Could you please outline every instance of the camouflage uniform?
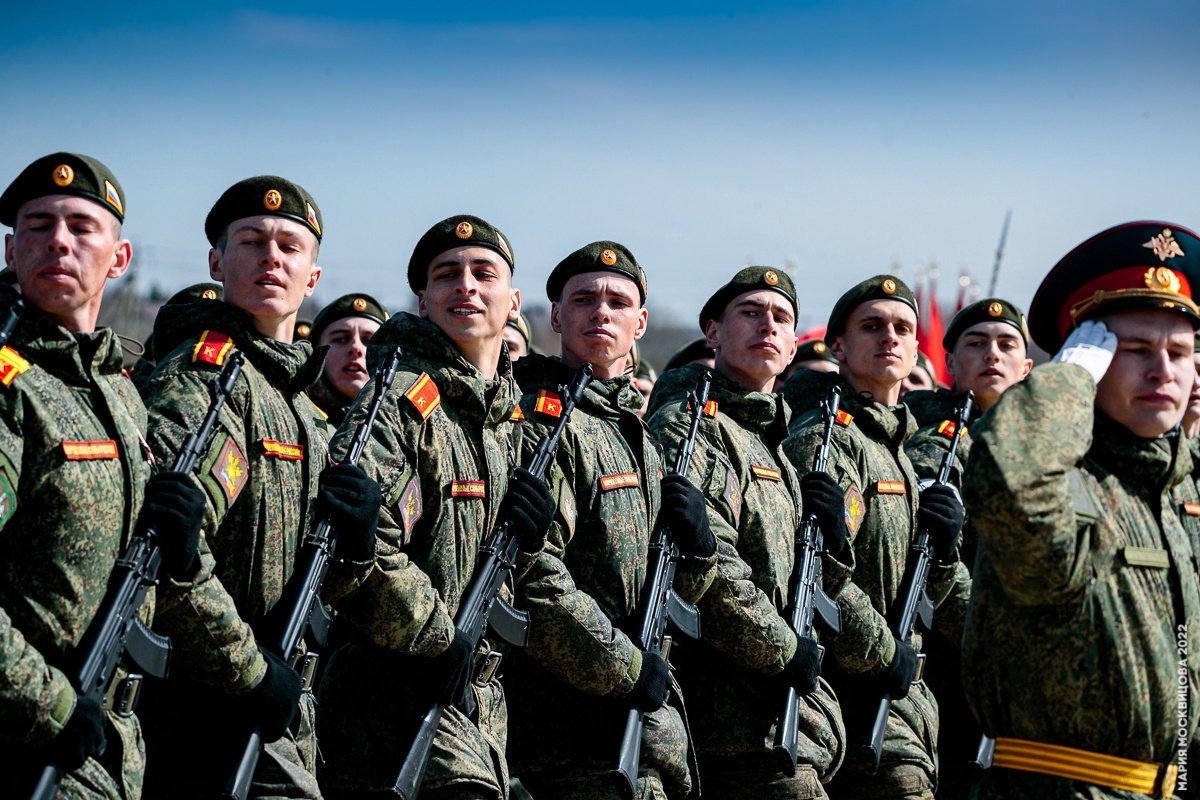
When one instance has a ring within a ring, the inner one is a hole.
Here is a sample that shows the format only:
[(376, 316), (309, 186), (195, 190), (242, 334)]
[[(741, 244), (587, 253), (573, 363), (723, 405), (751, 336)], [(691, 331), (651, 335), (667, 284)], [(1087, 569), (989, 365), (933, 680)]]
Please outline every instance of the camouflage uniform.
[[(201, 568), (191, 583), (166, 583), (158, 596), (156, 629), (171, 636), (174, 646), (172, 680), (146, 705), (151, 764), (148, 780), (156, 794), (212, 793), (191, 777), (201, 764), (215, 780), (224, 780), (237, 728), (218, 714), (196, 720), (197, 710), (229, 704), (229, 696), (247, 692), (262, 680), (265, 664), (251, 627), (267, 624), (267, 615), (280, 597), (304, 535), (312, 525), (318, 475), (327, 463), (325, 418), (304, 394), (323, 366), (306, 341), (292, 346), (258, 334), (248, 316), (228, 303), (203, 301), (165, 306), (156, 323), (155, 340), (180, 343), (159, 364), (148, 386), (149, 442), (159, 458), (170, 464), (185, 436), (198, 428), (211, 397), (206, 383), (235, 348), (246, 354), (245, 366), (220, 415), (211, 444), (196, 470), (207, 499), (201, 542)], [(254, 797), (317, 797), (312, 697), (305, 694), (291, 732), (265, 748), (252, 789)], [(326, 585), (328, 598), (338, 580), (335, 569)]]
[[(776, 723), (785, 701), (787, 686), (768, 677), (781, 673), (796, 651), (797, 640), (785, 617), (795, 558), (795, 534), (801, 522), (798, 476), (783, 454), (782, 443), (787, 438), (787, 410), (778, 395), (748, 392), (715, 371), (709, 398), (716, 403), (716, 417), (703, 416), (688, 476), (706, 495), (710, 522), (718, 543), (717, 577), (700, 600), (702, 643), (680, 643), (676, 657), (681, 683), (692, 692), (692, 712), (701, 774), (707, 790), (719, 797), (812, 798), (827, 796), (822, 786), (838, 769), (844, 756), (846, 739), (838, 703), (829, 685), (822, 680), (816, 693), (801, 698), (797, 776), (784, 777), (772, 755)], [(704, 368), (691, 364), (663, 374), (656, 387), (662, 403), (649, 425), (672, 459), (691, 421), (685, 398)], [(825, 589), (836, 590), (849, 571), (826, 557)]]
[[(1181, 666), (1176, 644), (1177, 625), (1200, 619), (1200, 588), (1195, 559), (1172, 490), (1191, 470), (1191, 456), (1175, 435), (1143, 440), (1095, 411), (1093, 378), (1075, 365), (1051, 363), (1037, 367), (1024, 382), (1009, 388), (975, 431), (976, 445), (965, 476), (966, 499), (982, 539), (964, 645), (964, 684), (973, 709), (989, 734), (1060, 745), (1147, 762), (1175, 762), (1178, 728), (1195, 737), (1200, 711), (1195, 699), (1200, 681), (1200, 639), (1192, 632), (1186, 668)], [(981, 798), (1127, 798), (1143, 796), (1033, 773), (993, 768), (986, 773), (976, 795)], [(1177, 724), (1177, 678), (1181, 667), (1190, 686), (1191, 702), (1185, 726)]]
[[(843, 421), (835, 425), (827, 472), (845, 489), (847, 524), (854, 553), (853, 577), (837, 598), (842, 616), (842, 634), (825, 639), (833, 660), (824, 662), (840, 699), (851, 738), (866, 738), (877, 697), (863, 678), (881, 673), (892, 660), (896, 647), (886, 618), (900, 590), (909, 548), (916, 531), (917, 478), (902, 446), (917, 427), (905, 404), (888, 407), (862, 398), (836, 373), (799, 372), (785, 385), (784, 394), (795, 414), (784, 450), (798, 470), (810, 471), (823, 431), (822, 415), (816, 406), (834, 384), (841, 384)], [(856, 797), (931, 796), (936, 785), (938, 706), (926, 683), (915, 684), (906, 697), (892, 704), (878, 775), (866, 776), (863, 761), (852, 756), (834, 784), (834, 792)], [(936, 606), (948, 597), (965, 598), (970, 579), (961, 561), (949, 566), (933, 565), (926, 590)], [(962, 604), (938, 610), (946, 619), (938, 624), (961, 624)], [(908, 643), (920, 652), (922, 635), (917, 631)]]
[[(437, 679), (428, 666), (430, 658), (447, 650), (454, 636), (457, 607), (476, 566), (481, 543), (495, 525), (499, 502), (507, 490), (509, 472), (516, 462), (519, 432), (512, 417), (518, 396), (509, 361), (502, 355), (496, 380), (486, 380), (459, 353), (452, 342), (431, 322), (403, 313), (392, 316), (373, 336), (367, 352), (371, 370), (399, 343), (405, 348), (395, 381), (382, 406), (360, 466), (382, 489), (376, 560), (364, 582), (338, 604), (339, 624), (352, 628), (353, 641), (334, 652), (320, 687), (323, 790), (332, 798), (390, 791), (429, 697), (428, 686)], [(444, 709), (420, 796), (507, 797), (508, 773), (504, 753), (508, 716), (502, 687), (496, 678), (484, 685), (473, 684), (477, 711), (469, 716), (455, 706)], [(343, 454), (374, 392), (363, 391), (330, 444), (335, 458)]]
[[(639, 595), (646, 577), (649, 537), (660, 506), (662, 463), (657, 447), (636, 413), (643, 401), (628, 377), (591, 381), (565, 429), (547, 478), (558, 506), (545, 548), (518, 587), (518, 606), (531, 613), (530, 642), (515, 658), (507, 681), (512, 698), (510, 752), (513, 768), (534, 796), (616, 797), (615, 788), (607, 775), (615, 766), (628, 704), (621, 699), (631, 691), (641, 668), (641, 652), (626, 632), (636, 628)], [(638, 789), (638, 797), (683, 797), (692, 784), (687, 761), (687, 737), (679, 711), (668, 705), (647, 716)], [(543, 412), (539, 394), (571, 383), (574, 371), (556, 359), (529, 354), (515, 367), (523, 393), (525, 462), (559, 418), (555, 407)], [(713, 559), (684, 559), (676, 580), (685, 600), (695, 600), (694, 587), (712, 567)]]
[(323, 375), (308, 389), (308, 395), (312, 401), (328, 419), (329, 424), (335, 428), (340, 426), (353, 402), (332, 387)]
[[(0, 728), (3, 732), (0, 765), (9, 789), (42, 758), (29, 752), (57, 735), (74, 709), (75, 693), (61, 669), (67, 664), (105, 594), (109, 573), (131, 536), (150, 473), (150, 456), (141, 435), (146, 423), (145, 411), (130, 381), (121, 373), (122, 351), (118, 338), (107, 328), (91, 333), (71, 333), (34, 312), (19, 323), (0, 361), (0, 435), (0, 633)], [(145, 754), (137, 717), (121, 719), (110, 713), (106, 752), (63, 778), (58, 798), (140, 798)], [(148, 623), (153, 593), (141, 612)]]

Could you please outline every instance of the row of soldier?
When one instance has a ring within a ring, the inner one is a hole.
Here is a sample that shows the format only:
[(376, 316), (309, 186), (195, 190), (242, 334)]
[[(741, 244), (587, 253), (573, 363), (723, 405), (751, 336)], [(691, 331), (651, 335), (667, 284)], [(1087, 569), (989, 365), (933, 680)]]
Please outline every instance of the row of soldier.
[[(795, 287), (786, 273), (759, 266), (740, 270), (705, 303), (698, 322), (711, 361), (663, 371), (647, 403), (630, 376), (629, 353), (647, 329), (646, 274), (626, 246), (606, 240), (579, 248), (552, 270), (546, 289), (562, 354), (511, 360), (504, 336), (521, 320), (511, 245), (494, 225), (465, 214), (435, 224), (415, 246), (406, 271), (419, 313), (390, 315), (368, 295), (347, 295), (318, 314), (307, 342), (293, 342), (297, 312), (320, 278), (321, 211), (306, 190), (276, 175), (241, 180), (220, 196), (205, 221), (212, 286), (171, 299), (157, 317), (146, 363), (127, 381), (116, 335), (95, 325), (105, 283), (128, 267), (131, 245), (120, 237), (126, 202), (115, 176), (96, 159), (60, 152), (33, 162), (0, 197), (7, 267), (26, 308), (0, 358), (0, 724), (6, 775), (19, 776), (49, 759), (64, 769), (59, 797), (210, 797), (223, 790), (241, 731), (255, 729), (266, 743), (250, 791), (251, 797), (372, 798), (390, 792), (424, 709), (443, 706), (420, 795), (439, 797), (560, 797), (618, 797), (611, 775), (628, 709), (645, 714), (635, 796), (777, 798), (965, 797), (1033, 798), (1171, 796), (1197, 732), (1199, 669), (1185, 626), (1200, 615), (1200, 504), (1192, 469), (1195, 442), (1179, 432), (1195, 379), (1193, 332), (1200, 319), (1190, 288), (1200, 277), (1200, 240), (1179, 226), (1135, 222), (1080, 244), (1051, 271), (1030, 308), (1033, 337), (1055, 360), (1031, 372), (1025, 316), (1011, 303), (991, 297), (956, 314), (945, 336), (955, 391), (900, 393), (917, 360), (917, 301), (900, 280), (882, 275), (851, 288), (832, 309), (825, 339), (804, 354), (826, 365), (779, 380), (797, 359)], [(172, 642), (171, 676), (147, 685), (135, 715), (115, 695), (98, 704), (64, 672), (105, 594), (108, 575), (132, 535), (157, 530), (164, 566), (141, 617)], [(320, 518), (339, 531), (322, 598), (336, 619), (315, 688), (260, 640), (281, 625), (279, 605), (303, 540)], [(525, 648), (477, 647), (455, 619), (489, 533), (504, 522), (519, 542), (504, 596), (529, 617)], [(699, 610), (700, 636), (666, 653), (638, 641), (637, 614), (656, 524), (670, 527), (678, 553), (674, 592)], [(821, 581), (841, 624), (799, 636), (789, 620), (799, 529), (807, 517), (822, 530)], [(237, 353), (246, 361), (194, 474), (166, 468), (210, 406), (209, 380)], [(924, 590), (937, 607), (931, 629), (897, 636), (894, 619), (916, 540), (932, 563)], [(564, 416), (563, 389), (586, 363), (593, 375), (568, 421), (545, 479), (526, 470), (533, 450)], [(370, 373), (398, 345), (399, 363), (358, 466), (345, 460), (371, 398)], [(787, 689), (799, 694), (797, 766), (782, 765), (773, 746)], [(892, 701), (878, 769), (859, 747), (879, 696)], [(695, 410), (700, 420), (687, 474), (672, 472)], [(966, 772), (981, 732), (995, 748), (990, 769)], [(967, 433), (951, 419), (968, 389), (976, 402)], [(712, 375), (708, 403), (688, 408), (705, 371)], [(959, 442), (948, 482), (934, 481), (953, 441)], [(841, 410), (827, 427), (821, 407), (836, 387)], [(812, 469), (828, 426), (831, 444), (824, 470)]]

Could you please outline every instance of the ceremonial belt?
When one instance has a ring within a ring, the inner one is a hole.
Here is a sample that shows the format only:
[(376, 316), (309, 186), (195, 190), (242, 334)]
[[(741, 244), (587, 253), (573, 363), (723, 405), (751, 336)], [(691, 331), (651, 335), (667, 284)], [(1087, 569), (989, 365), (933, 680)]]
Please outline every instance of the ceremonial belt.
[(1161, 764), (1143, 762), (1057, 745), (1012, 738), (997, 737), (995, 741), (995, 752), (991, 766), (1049, 775), (1142, 794), (1157, 798), (1169, 798), (1173, 796), (1179, 767), (1175, 763)]

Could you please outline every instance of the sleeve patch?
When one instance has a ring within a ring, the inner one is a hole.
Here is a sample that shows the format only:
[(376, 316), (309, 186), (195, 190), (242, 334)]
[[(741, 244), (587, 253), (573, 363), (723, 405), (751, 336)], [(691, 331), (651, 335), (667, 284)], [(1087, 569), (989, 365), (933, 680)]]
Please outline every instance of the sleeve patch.
[(640, 484), (638, 474), (631, 472), (603, 476), (598, 480), (602, 491), (608, 491), (621, 488), (636, 487)]
[(742, 501), (742, 495), (737, 481), (733, 471), (729, 470), (726, 474), (726, 482), (723, 497), (729, 506), (733, 514), (735, 525), (740, 523), (740, 513)]
[(399, 505), (401, 519), (406, 536), (410, 535), (413, 527), (420, 517), (423, 511), (419, 484), (415, 475), (409, 481), (400, 498)]
[(1192, 516), (1200, 516), (1200, 503), (1185, 503), (1182, 505), (1185, 514)]
[(453, 480), (451, 486), (451, 497), (458, 498), (473, 498), (482, 499), (487, 497), (486, 482), (481, 480)]
[(12, 516), (16, 509), (18, 504), (17, 495), (4, 471), (0, 470), (0, 525), (3, 525)]
[(761, 479), (779, 482), (783, 481), (782, 480), (781, 472), (777, 469), (771, 467), (751, 464), (751, 469), (754, 475)]
[(225, 334), (211, 330), (204, 330), (193, 349), (192, 362), (201, 362), (219, 366), (223, 365), (226, 357), (233, 346), (233, 340)]
[(857, 487), (852, 485), (846, 492), (844, 496), (845, 516), (847, 526), (851, 534), (857, 533), (865, 515), (865, 504), (861, 493)]
[(405, 397), (411, 402), (421, 416), (422, 420), (427, 419), (440, 404), (440, 392), (430, 376), (426, 373), (422, 373), (412, 387), (405, 393)]
[(573, 492), (564, 479), (560, 484), (558, 508), (570, 536), (574, 536), (576, 517), (577, 513), (575, 497)]
[(843, 410), (839, 410), (836, 415), (836, 422), (845, 427), (850, 427), (854, 416)]
[(876, 492), (879, 494), (890, 494), (895, 495), (908, 493), (904, 481), (884, 480), (879, 480), (876, 484)]
[(68, 461), (97, 460), (111, 460), (120, 457), (116, 440), (76, 441), (68, 441), (64, 440), (61, 444), (65, 456)]
[(283, 460), (298, 461), (302, 461), (304, 456), (304, 445), (281, 442), (273, 439), (269, 439), (263, 438), (261, 442), (263, 449), (263, 454), (268, 457), (278, 458)]
[(244, 486), (248, 479), (248, 466), (244, 456), (232, 438), (227, 438), (218, 458), (212, 467), (211, 472), (223, 490), (228, 501), (232, 502)]
[(29, 369), (30, 363), (10, 347), (5, 346), (0, 349), (0, 383), (7, 387), (20, 374)]
[(558, 393), (544, 389), (539, 390), (534, 410), (545, 415), (557, 418), (561, 416), (562, 412), (562, 405), (561, 398)]

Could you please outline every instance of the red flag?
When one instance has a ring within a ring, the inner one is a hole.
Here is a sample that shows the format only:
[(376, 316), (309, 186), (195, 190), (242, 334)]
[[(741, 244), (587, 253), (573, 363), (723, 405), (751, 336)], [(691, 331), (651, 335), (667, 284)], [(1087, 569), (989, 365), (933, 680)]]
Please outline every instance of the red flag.
[(945, 363), (945, 352), (942, 341), (946, 332), (937, 298), (936, 283), (937, 272), (931, 269), (929, 273), (928, 291), (921, 294), (925, 296), (921, 310), (921, 321), (918, 327), (919, 350), (927, 356), (933, 369), (935, 380), (945, 385), (951, 385)]

